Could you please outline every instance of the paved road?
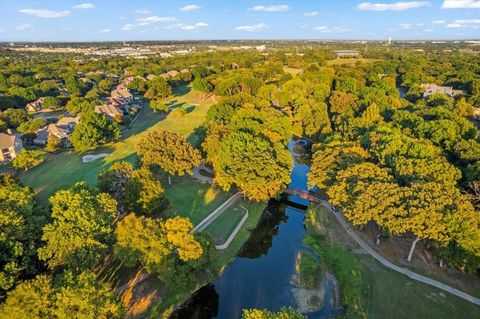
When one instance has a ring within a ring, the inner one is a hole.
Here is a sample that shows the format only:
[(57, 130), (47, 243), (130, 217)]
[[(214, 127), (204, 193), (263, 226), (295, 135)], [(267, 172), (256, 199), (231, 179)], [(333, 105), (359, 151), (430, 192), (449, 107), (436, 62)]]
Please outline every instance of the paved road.
[(241, 207), (245, 212), (245, 213), (241, 220), (237, 225), (233, 232), (231, 233), (229, 237), (223, 244), (215, 246), (217, 250), (223, 250), (229, 247), (230, 244), (236, 236), (245, 222), (249, 216), (249, 213), (247, 209), (242, 205), (240, 205)]
[(480, 306), (480, 299), (475, 297), (460, 290), (425, 276), (419, 274), (404, 268), (402, 268), (390, 262), (376, 252), (352, 230), (341, 212), (333, 210), (331, 205), (326, 201), (322, 200), (322, 205), (328, 209), (336, 218), (342, 226), (355, 242), (371, 255), (374, 258), (386, 267), (403, 274), (412, 279), (430, 285), (466, 300)]

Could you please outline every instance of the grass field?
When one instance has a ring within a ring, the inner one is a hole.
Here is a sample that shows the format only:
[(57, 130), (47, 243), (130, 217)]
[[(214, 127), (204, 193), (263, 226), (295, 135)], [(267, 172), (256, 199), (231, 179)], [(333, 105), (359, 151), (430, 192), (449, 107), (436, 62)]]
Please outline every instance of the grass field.
[(345, 238), (341, 238), (343, 230), (333, 216), (318, 206), (315, 210), (316, 215), (313, 223), (308, 226), (309, 234), (308, 242), (313, 243), (312, 247), (319, 255), (336, 276), (340, 284), (342, 300), (347, 305), (347, 313), (346, 318), (382, 318), (403, 319), (411, 318), (434, 319), (467, 318), (480, 318), (480, 308), (475, 305), (430, 286), (414, 281), (403, 275), (387, 269), (367, 255), (354, 254), (346, 247)]
[(303, 73), (303, 69), (299, 68), (285, 67), (284, 68), (284, 72), (289, 73), (294, 76), (296, 76), (302, 73)]
[(179, 118), (163, 117), (159, 112), (155, 113), (146, 105), (130, 130), (124, 133), (121, 141), (114, 143), (108, 144), (94, 151), (93, 153), (111, 153), (111, 156), (88, 163), (82, 163), (82, 154), (70, 151), (52, 155), (47, 158), (46, 162), (20, 175), (21, 182), (33, 188), (42, 207), (46, 207), (48, 198), (59, 189), (67, 188), (79, 181), (85, 181), (91, 184), (96, 184), (98, 174), (101, 170), (106, 169), (114, 162), (122, 160), (136, 161), (135, 148), (140, 138), (150, 130), (159, 128), (172, 131), (183, 135), (188, 136), (204, 122), (209, 106), (213, 103), (202, 100), (200, 92), (192, 90), (185, 85), (174, 90), (175, 95), (171, 101), (179, 105), (195, 105), (193, 111)]
[(234, 191), (224, 192), (220, 187), (206, 183), (207, 184), (202, 184), (192, 177), (188, 176), (184, 176), (180, 177), (172, 177), (172, 185), (168, 185), (167, 177), (162, 178), (162, 184), (165, 189), (165, 197), (170, 201), (170, 206), (167, 211), (170, 216), (175, 216), (179, 215), (184, 217), (188, 217), (193, 224), (197, 224), (206, 217), (230, 197), (235, 193)]
[(336, 58), (338, 59), (331, 60), (327, 60), (326, 63), (328, 66), (335, 65), (354, 64), (358, 62), (365, 63), (372, 63), (376, 61), (378, 61), (378, 59), (355, 58), (354, 58)]
[(238, 201), (227, 209), (205, 229), (213, 238), (217, 245), (225, 243), (225, 242), (241, 220), (245, 214), (245, 210), (243, 210), (240, 206), (242, 203), (242, 201)]

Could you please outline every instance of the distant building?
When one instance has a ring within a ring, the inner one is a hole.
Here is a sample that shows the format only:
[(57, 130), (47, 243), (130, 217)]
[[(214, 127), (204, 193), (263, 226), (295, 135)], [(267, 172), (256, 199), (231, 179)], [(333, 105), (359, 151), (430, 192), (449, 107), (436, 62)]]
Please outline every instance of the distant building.
[(336, 51), (332, 51), (337, 55), (337, 58), (358, 58), (360, 55), (359, 51), (355, 50), (334, 50)]
[(23, 148), (23, 145), (21, 140), (18, 136), (11, 134), (0, 133), (0, 164), (4, 164), (9, 162), (16, 158)]
[(427, 83), (425, 84), (421, 84), (421, 88), (425, 90), (423, 97), (426, 98), (433, 94), (442, 93), (447, 95), (451, 97), (464, 94), (464, 90), (456, 90), (451, 87), (443, 86), (439, 86), (435, 84), (431, 83)]
[(133, 95), (130, 91), (125, 85), (121, 84), (120, 83), (111, 93), (111, 97), (114, 98), (120, 98), (125, 99), (131, 102), (133, 101)]

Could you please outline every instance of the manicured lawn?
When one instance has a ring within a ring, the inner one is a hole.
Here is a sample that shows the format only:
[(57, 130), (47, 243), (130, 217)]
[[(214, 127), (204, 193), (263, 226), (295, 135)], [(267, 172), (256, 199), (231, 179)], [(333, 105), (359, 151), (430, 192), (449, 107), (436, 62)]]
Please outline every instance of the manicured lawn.
[(191, 222), (195, 225), (197, 224), (206, 217), (230, 197), (235, 193), (235, 191), (225, 192), (218, 186), (207, 184), (202, 184), (192, 177), (188, 176), (184, 176), (180, 177), (172, 177), (172, 185), (168, 185), (167, 177), (162, 178), (162, 184), (165, 189), (165, 194), (170, 203), (170, 206), (167, 211), (170, 216), (174, 216), (178, 215), (189, 218)]
[[(320, 231), (320, 235), (317, 234), (312, 248), (319, 254), (320, 258), (335, 275), (339, 281), (342, 301), (347, 304), (348, 309), (346, 318), (384, 318), (401, 319), (414, 318), (433, 319), (466, 318), (480, 318), (480, 308), (468, 302), (435, 288), (410, 279), (403, 275), (387, 269), (367, 255), (354, 254), (346, 248), (343, 240), (331, 233), (344, 231), (331, 214), (319, 207), (315, 207), (316, 214), (314, 224)], [(308, 226), (310, 237), (314, 233), (313, 228)]]
[(245, 214), (245, 210), (240, 207), (240, 204), (242, 204), (242, 200), (239, 200), (222, 213), (213, 223), (208, 226), (205, 230), (207, 232), (212, 236), (214, 240), (217, 245), (225, 243)]
[(103, 146), (91, 153), (111, 153), (111, 156), (88, 163), (82, 163), (82, 154), (71, 151), (49, 156), (46, 162), (20, 175), (20, 181), (34, 189), (42, 206), (46, 207), (48, 198), (59, 189), (67, 188), (79, 181), (84, 181), (91, 184), (96, 184), (98, 174), (101, 170), (106, 169), (115, 161), (126, 160), (133, 162), (136, 160), (135, 147), (141, 137), (150, 130), (159, 128), (172, 131), (183, 135), (188, 136), (204, 122), (206, 114), (212, 102), (202, 100), (200, 92), (192, 90), (188, 87), (184, 86), (177, 89), (178, 95), (171, 100), (184, 105), (197, 104), (193, 111), (180, 118), (175, 119), (168, 117), (164, 118), (159, 112), (154, 113), (147, 105), (132, 126), (124, 135), (121, 141)]

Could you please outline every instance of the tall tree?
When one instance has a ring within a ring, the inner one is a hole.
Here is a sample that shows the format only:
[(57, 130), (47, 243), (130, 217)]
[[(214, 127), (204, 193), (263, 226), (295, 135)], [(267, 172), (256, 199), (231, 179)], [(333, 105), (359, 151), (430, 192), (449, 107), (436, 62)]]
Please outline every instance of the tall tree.
[(290, 182), (290, 172), (293, 165), (293, 161), (289, 152), (285, 149), (284, 145), (279, 143), (273, 144), (265, 137), (257, 136), (243, 132), (234, 132), (222, 141), (218, 154), (213, 164), (216, 174), (216, 180), (223, 189), (228, 190), (235, 184), (248, 199), (258, 201), (263, 201), (275, 196), (281, 192)]
[(192, 168), (200, 165), (201, 157), (199, 151), (192, 147), (192, 146), (187, 139), (175, 133), (161, 130), (150, 131), (145, 137), (143, 137), (137, 145), (137, 150), (141, 158), (144, 165), (157, 165), (167, 172), (169, 179), (169, 184), (171, 184), (171, 175), (177, 174), (181, 176), (185, 174), (192, 174)]
[(103, 193), (97, 193), (95, 189), (83, 183), (78, 183), (70, 189), (59, 191), (49, 199), (52, 206), (52, 221), (44, 227), (42, 239), (47, 243), (38, 250), (39, 258), (47, 262), (49, 267), (53, 269), (59, 266), (65, 266), (75, 270), (92, 268), (106, 252), (113, 241), (113, 232), (112, 225), (118, 214), (116, 201), (107, 194)]
[(76, 151), (82, 152), (95, 149), (100, 145), (120, 139), (121, 133), (117, 123), (108, 119), (104, 114), (98, 114), (91, 112), (87, 112), (83, 113), (79, 124), (75, 126), (72, 135), (70, 139)]

